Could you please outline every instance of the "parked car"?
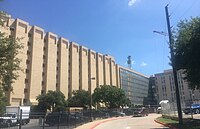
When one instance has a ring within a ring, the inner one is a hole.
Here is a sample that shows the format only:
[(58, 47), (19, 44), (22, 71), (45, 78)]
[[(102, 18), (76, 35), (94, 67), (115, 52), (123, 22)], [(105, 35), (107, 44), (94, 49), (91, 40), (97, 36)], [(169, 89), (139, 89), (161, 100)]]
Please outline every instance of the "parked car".
[(162, 113), (162, 109), (163, 108), (159, 107), (157, 109), (157, 114), (161, 114)]
[(136, 108), (138, 109), (134, 109), (133, 112), (133, 117), (139, 116), (143, 117), (141, 116), (148, 116), (148, 112), (147, 109), (143, 108)]
[(187, 114), (191, 113), (191, 112), (195, 114), (199, 114), (200, 112), (200, 104), (192, 104), (192, 105), (188, 107), (183, 110), (184, 113)]
[(112, 111), (111, 113), (110, 111), (110, 116), (114, 117), (118, 117), (121, 116), (122, 117), (126, 115), (125, 113), (117, 111)]

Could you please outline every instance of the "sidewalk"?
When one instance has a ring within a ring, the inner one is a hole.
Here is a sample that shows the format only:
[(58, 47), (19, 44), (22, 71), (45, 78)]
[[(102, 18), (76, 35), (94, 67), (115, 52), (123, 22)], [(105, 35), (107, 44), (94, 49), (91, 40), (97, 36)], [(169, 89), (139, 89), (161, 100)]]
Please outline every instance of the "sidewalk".
[(74, 129), (93, 129), (99, 125), (106, 122), (120, 119), (131, 118), (131, 116), (127, 116), (123, 117), (115, 117), (104, 119), (95, 120), (92, 122), (87, 123), (76, 128)]

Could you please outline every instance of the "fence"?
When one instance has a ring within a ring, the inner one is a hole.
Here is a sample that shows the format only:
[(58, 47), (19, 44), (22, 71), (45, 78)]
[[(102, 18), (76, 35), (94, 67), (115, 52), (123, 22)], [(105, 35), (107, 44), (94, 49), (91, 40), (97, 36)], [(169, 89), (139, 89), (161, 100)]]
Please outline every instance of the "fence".
[[(182, 110), (182, 114), (183, 118), (189, 118), (196, 119), (200, 119), (200, 114), (199, 116), (200, 110), (200, 103), (199, 103), (200, 101), (199, 100), (193, 101), (195, 100), (188, 100), (186, 101), (181, 103)], [(168, 103), (161, 104), (162, 112), (160, 112), (164, 115), (172, 116), (174, 117), (178, 117), (178, 113), (177, 106), (176, 102), (166, 102)], [(196, 107), (193, 105), (197, 104), (197, 106)]]
[[(101, 109), (103, 110), (92, 110), (90, 113), (90, 110), (79, 110), (58, 112), (48, 113), (46, 114), (42, 112), (31, 112), (30, 115), (30, 121), (28, 121), (24, 122), (24, 121), (21, 113), (21, 116), (8, 116), (8, 114), (2, 114), (0, 117), (0, 128), (11, 129), (71, 129), (76, 128), (76, 127), (89, 122), (96, 119), (102, 119), (112, 117), (124, 116), (126, 114), (122, 113), (121, 109), (109, 109), (111, 110), (105, 109)], [(125, 110), (123, 111), (127, 113), (127, 115), (132, 115), (133, 113), (133, 111), (129, 110)]]

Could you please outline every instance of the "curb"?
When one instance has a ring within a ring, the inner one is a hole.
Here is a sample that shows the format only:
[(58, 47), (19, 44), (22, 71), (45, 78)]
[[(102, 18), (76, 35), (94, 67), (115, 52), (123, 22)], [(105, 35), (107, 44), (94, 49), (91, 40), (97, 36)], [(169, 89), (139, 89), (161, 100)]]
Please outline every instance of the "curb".
[(128, 118), (129, 117), (121, 117), (117, 118), (113, 118), (102, 121), (97, 123), (88, 129), (94, 129), (101, 124), (111, 121), (116, 120)]
[(156, 120), (155, 118), (154, 120), (155, 122), (165, 126), (170, 128), (173, 129), (180, 129), (178, 128), (177, 128), (171, 125), (164, 123), (161, 122)]

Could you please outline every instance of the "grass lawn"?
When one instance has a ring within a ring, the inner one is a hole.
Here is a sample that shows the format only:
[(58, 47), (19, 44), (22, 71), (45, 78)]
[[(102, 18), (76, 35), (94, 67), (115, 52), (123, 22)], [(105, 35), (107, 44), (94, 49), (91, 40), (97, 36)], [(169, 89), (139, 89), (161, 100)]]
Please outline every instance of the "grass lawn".
[(176, 120), (174, 120), (167, 118), (160, 117), (155, 120), (162, 122), (163, 123), (169, 124), (180, 129), (200, 129), (200, 120), (191, 120), (187, 121), (189, 120), (183, 122), (183, 125), (179, 126), (178, 121)]

